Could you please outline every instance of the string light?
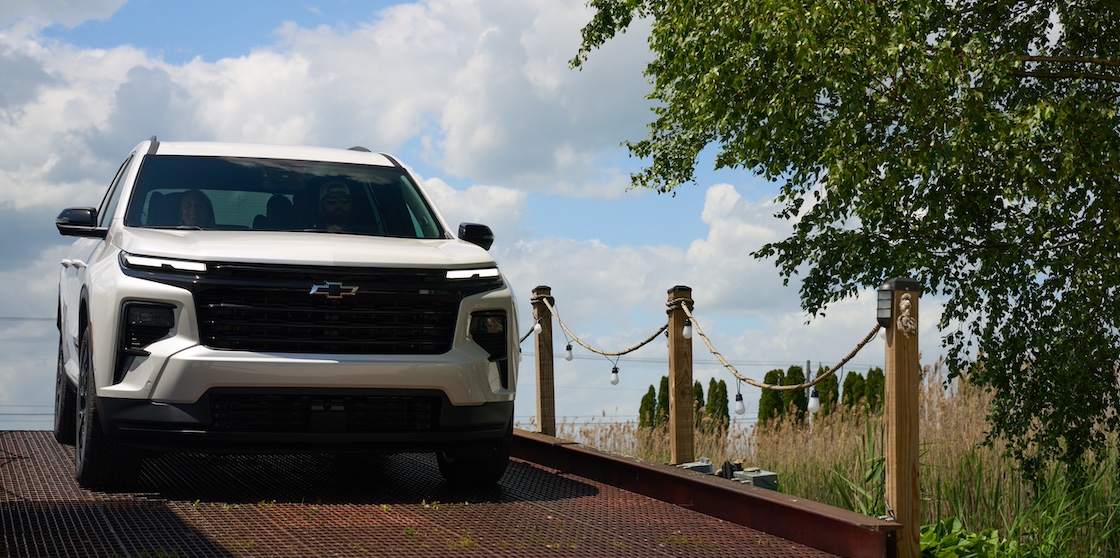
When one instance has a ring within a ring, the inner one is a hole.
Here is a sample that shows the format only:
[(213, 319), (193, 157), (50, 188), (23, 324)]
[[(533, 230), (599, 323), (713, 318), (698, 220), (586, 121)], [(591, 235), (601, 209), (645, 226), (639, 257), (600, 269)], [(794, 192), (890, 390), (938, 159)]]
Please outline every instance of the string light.
[(692, 324), (690, 319), (686, 319), (683, 328), (682, 333), (682, 337), (687, 340), (691, 339), (693, 335), (693, 329)]
[(619, 382), (619, 370), (617, 366), (613, 366), (610, 378), (610, 383), (613, 385), (617, 385)]
[(746, 410), (745, 405), (741, 391), (741, 380), (737, 382), (737, 390), (734, 407), (734, 411), (737, 415), (741, 415), (745, 414)]
[(807, 408), (810, 413), (815, 413), (819, 411), (821, 407), (818, 392), (816, 388), (814, 387), (811, 392)]
[(540, 334), (543, 328), (539, 320), (533, 325), (533, 330), (535, 334)]
[(568, 343), (565, 350), (564, 359), (567, 361), (572, 361), (574, 357), (572, 345)]

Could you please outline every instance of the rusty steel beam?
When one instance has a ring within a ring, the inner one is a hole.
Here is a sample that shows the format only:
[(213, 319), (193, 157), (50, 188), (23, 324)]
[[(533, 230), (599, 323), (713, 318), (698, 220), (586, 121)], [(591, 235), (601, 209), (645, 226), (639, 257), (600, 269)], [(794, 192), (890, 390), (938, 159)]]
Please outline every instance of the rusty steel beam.
[(515, 430), (512, 453), (514, 457), (562, 472), (580, 476), (767, 533), (832, 554), (857, 558), (894, 558), (897, 549), (896, 536), (901, 524), (881, 520), (846, 510), (769, 490), (741, 484), (716, 476), (697, 473), (668, 465), (605, 453), (585, 446), (522, 430)]

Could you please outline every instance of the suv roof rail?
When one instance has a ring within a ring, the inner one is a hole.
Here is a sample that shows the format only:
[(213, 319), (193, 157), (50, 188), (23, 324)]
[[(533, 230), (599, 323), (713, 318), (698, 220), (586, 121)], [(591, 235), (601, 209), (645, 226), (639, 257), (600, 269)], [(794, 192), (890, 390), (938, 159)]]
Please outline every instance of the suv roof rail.
[(155, 153), (158, 148), (159, 143), (156, 135), (152, 135), (149, 139), (150, 143), (147, 153), (150, 155)]
[(369, 149), (362, 146), (353, 146), (347, 149), (350, 150), (364, 152), (371, 152)]

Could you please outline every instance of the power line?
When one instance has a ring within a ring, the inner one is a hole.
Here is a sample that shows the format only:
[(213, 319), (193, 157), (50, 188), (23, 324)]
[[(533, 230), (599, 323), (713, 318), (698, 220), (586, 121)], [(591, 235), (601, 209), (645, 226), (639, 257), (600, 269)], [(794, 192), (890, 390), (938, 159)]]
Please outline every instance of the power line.
[[(778, 367), (801, 366), (805, 361), (772, 361), (750, 360), (740, 361), (735, 361), (745, 366), (774, 366)], [(637, 357), (625, 356), (620, 359), (621, 363), (630, 362), (664, 364), (668, 363), (667, 357), (658, 358), (654, 357)], [(723, 366), (715, 359), (697, 359), (693, 357), (693, 365)], [(880, 367), (883, 364), (853, 363), (848, 362), (844, 368), (854, 368), (858, 369)], [(604, 361), (602, 357), (586, 355), (574, 355), (572, 360), (593, 360), (599, 362)], [(522, 355), (526, 357), (535, 357), (535, 352), (524, 351)], [(827, 366), (827, 363), (818, 361), (823, 365)]]

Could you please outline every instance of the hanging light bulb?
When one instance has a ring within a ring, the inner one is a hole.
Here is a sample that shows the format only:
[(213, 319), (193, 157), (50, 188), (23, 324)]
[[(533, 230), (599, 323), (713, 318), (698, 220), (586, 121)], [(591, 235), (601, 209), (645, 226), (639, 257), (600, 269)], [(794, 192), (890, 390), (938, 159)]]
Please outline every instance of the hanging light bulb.
[(734, 411), (737, 415), (741, 415), (745, 414), (746, 410), (744, 401), (741, 393), (737, 393), (735, 397)]
[(682, 331), (682, 337), (687, 340), (691, 339), (693, 335), (693, 328), (690, 319), (686, 319), (685, 324)]
[(540, 322), (538, 321), (533, 325), (533, 330), (535, 334), (540, 334), (543, 328)]
[(566, 346), (564, 357), (565, 361), (572, 361), (574, 357), (572, 346), (569, 342)]
[(813, 388), (809, 399), (807, 408), (810, 413), (815, 413), (819, 411), (821, 407), (818, 392), (816, 388)]
[(613, 366), (610, 378), (610, 383), (613, 385), (617, 385), (619, 382), (619, 370), (617, 366)]

